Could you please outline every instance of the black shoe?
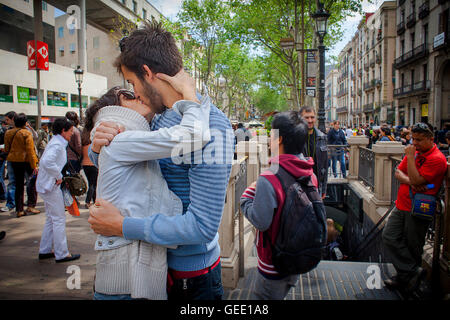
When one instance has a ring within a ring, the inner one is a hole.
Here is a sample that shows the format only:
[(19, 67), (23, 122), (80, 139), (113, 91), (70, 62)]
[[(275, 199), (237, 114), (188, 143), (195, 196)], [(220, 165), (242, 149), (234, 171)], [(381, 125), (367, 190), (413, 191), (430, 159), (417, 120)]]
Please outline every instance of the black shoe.
[(1, 240), (5, 237), (6, 233), (5, 231), (1, 231), (0, 234), (0, 240)]
[(405, 286), (405, 282), (401, 281), (398, 277), (399, 276), (394, 276), (392, 277), (384, 280), (384, 283), (387, 288), (391, 290), (400, 289), (404, 287)]
[(52, 258), (56, 257), (55, 256), (53, 252), (49, 253), (43, 253), (45, 254), (39, 253), (39, 260), (47, 259)]
[(408, 292), (412, 292), (418, 289), (421, 283), (425, 278), (427, 273), (426, 269), (421, 268), (423, 267), (418, 267), (416, 271), (411, 278), (407, 284), (406, 288)]
[(64, 258), (62, 259), (56, 260), (55, 259), (56, 263), (60, 263), (65, 262), (76, 260), (80, 258), (80, 254), (71, 254), (73, 255)]

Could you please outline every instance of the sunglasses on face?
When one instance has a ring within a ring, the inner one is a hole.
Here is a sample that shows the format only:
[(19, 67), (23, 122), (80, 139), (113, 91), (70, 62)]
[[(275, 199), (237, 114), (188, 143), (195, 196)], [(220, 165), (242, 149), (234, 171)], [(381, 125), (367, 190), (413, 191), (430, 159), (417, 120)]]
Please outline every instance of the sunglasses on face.
[(123, 95), (123, 97), (127, 100), (135, 100), (136, 98), (135, 94), (132, 91), (124, 89), (120, 89), (122, 90), (118, 90), (117, 94), (117, 98), (120, 103), (120, 96)]
[(432, 131), (427, 124), (423, 123), (418, 123), (414, 125), (413, 124), (413, 129), (418, 129), (427, 131), (433, 133)]

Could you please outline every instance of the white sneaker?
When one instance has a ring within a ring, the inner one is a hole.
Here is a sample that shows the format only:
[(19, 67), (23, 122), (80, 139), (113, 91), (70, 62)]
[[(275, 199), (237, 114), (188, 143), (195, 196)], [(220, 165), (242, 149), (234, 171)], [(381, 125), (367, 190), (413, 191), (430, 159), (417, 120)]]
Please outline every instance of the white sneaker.
[(12, 210), (7, 207), (1, 207), (0, 210), (2, 212), (8, 212)]

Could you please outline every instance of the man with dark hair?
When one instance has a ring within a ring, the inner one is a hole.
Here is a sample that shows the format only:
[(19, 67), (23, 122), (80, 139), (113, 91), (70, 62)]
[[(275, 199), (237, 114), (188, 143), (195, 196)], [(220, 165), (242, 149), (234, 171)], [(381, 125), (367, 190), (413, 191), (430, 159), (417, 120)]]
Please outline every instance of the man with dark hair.
[(301, 117), (307, 122), (308, 130), (307, 142), (304, 146), (303, 151), (304, 156), (313, 158), (314, 162), (313, 169), (319, 183), (319, 192), (324, 200), (326, 196), (328, 174), (328, 160), (327, 139), (326, 135), (316, 128), (315, 129), (316, 117), (315, 111), (312, 107), (304, 106), (300, 110)]
[[(168, 296), (169, 300), (204, 300), (221, 299), (223, 294), (221, 276), (220, 249), (218, 241), (218, 230), (222, 215), (233, 155), (234, 138), (230, 122), (219, 109), (211, 105), (210, 117), (211, 141), (199, 152), (193, 153), (184, 157), (187, 161), (178, 165), (170, 158), (159, 160), (162, 173), (170, 188), (183, 202), (183, 214), (169, 217), (159, 213), (145, 218), (123, 217), (118, 209), (102, 199), (97, 199), (95, 205), (90, 207), (90, 216), (89, 221), (94, 232), (106, 236), (120, 236), (130, 240), (141, 240), (151, 243), (167, 246), (177, 245), (177, 249), (168, 249), (167, 254), (169, 273), (173, 282)], [(156, 113), (151, 124), (151, 130), (171, 127), (180, 123), (182, 117), (171, 109), (174, 103), (182, 99), (181, 90), (177, 90), (172, 86), (171, 77), (185, 77), (182, 60), (172, 35), (155, 22), (144, 29), (139, 29), (120, 41), (121, 54), (117, 59), (115, 65), (128, 83), (133, 86), (136, 97), (140, 99)], [(96, 130), (89, 155), (95, 165), (98, 161), (98, 152), (118, 134), (119, 128), (115, 123), (102, 123)], [(216, 160), (211, 163), (204, 163), (215, 147), (224, 148)], [(195, 160), (200, 159), (201, 163)]]
[[(328, 133), (327, 137), (327, 141), (329, 145), (343, 145), (343, 146), (347, 145), (347, 140), (344, 132), (340, 128), (340, 122), (337, 120), (333, 123), (332, 127)], [(336, 179), (337, 175), (337, 171), (336, 164), (339, 160), (343, 179), (346, 178), (345, 150), (340, 147), (334, 147), (334, 149), (332, 152), (332, 168), (333, 174)]]
[(73, 111), (70, 111), (66, 113), (65, 117), (73, 123), (74, 125), (73, 133), (67, 147), (67, 157), (69, 164), (70, 162), (69, 170), (77, 173), (81, 171), (82, 146), (81, 141), (81, 132), (79, 128), (78, 129), (79, 121), (78, 114)]
[(425, 275), (426, 271), (421, 268), (423, 248), (426, 234), (430, 221), (411, 215), (412, 205), (411, 196), (417, 193), (422, 193), (430, 195), (436, 195), (441, 187), (447, 168), (446, 157), (439, 151), (434, 143), (433, 128), (424, 123), (417, 123), (412, 128), (412, 136), (413, 144), (405, 147), (405, 156), (396, 171), (395, 176), (399, 181), (400, 185), (394, 209), (391, 214), (382, 234), (383, 243), (398, 274), (390, 279), (385, 280), (385, 284), (390, 288), (404, 288), (408, 292), (416, 291)]

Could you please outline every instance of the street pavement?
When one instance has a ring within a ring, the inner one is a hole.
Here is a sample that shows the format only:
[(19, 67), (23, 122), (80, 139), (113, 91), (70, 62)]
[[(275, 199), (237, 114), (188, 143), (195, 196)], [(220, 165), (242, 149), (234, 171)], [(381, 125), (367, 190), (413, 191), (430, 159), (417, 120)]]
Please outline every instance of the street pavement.
[[(36, 208), (42, 211), (38, 215), (29, 215), (16, 219), (15, 211), (7, 212), (0, 212), (0, 231), (6, 231), (6, 237), (0, 241), (0, 299), (14, 299), (35, 300), (46, 299), (50, 300), (59, 299), (68, 300), (79, 299), (92, 300), (93, 294), (93, 284), (95, 272), (96, 254), (94, 250), (94, 245), (96, 237), (95, 233), (91, 230), (88, 221), (89, 213), (88, 209), (84, 209), (84, 195), (78, 200), (82, 200), (80, 206), (80, 217), (75, 217), (66, 212), (66, 230), (69, 252), (81, 254), (81, 259), (63, 263), (55, 263), (55, 259), (38, 260), (39, 246), (42, 232), (46, 217), (43, 200), (39, 198)], [(72, 269), (80, 271), (81, 280), (79, 289), (76, 288), (76, 278), (77, 272)], [(6, 205), (3, 201), (0, 206)]]

